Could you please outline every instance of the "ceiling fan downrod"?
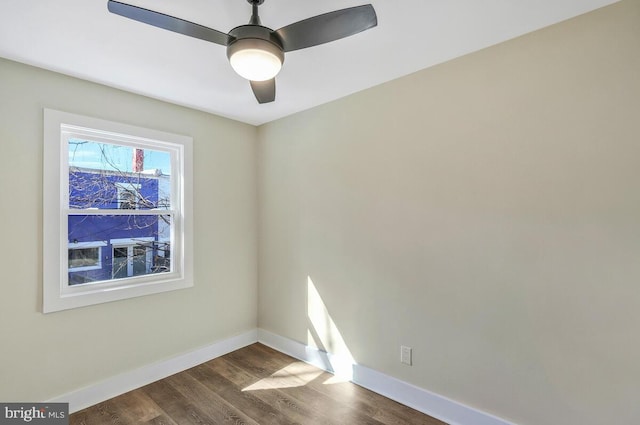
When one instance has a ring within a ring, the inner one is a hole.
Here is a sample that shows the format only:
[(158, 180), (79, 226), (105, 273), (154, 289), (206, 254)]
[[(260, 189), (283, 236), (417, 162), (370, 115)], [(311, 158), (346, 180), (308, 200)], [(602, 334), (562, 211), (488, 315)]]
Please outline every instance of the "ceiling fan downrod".
[(261, 25), (261, 21), (259, 17), (258, 11), (258, 7), (265, 1), (263, 0), (247, 0), (252, 6), (252, 14), (249, 23), (249, 25)]

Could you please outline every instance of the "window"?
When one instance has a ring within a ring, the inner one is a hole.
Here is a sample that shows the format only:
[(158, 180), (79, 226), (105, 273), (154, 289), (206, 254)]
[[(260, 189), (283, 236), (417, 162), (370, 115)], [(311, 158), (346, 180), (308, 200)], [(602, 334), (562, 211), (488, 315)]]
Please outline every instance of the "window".
[(108, 245), (106, 242), (99, 241), (95, 242), (79, 242), (76, 240), (69, 243), (68, 252), (68, 268), (70, 272), (86, 271), (91, 270), (96, 270), (102, 268), (102, 253), (101, 248)]
[(192, 285), (192, 263), (191, 138), (52, 110), (45, 109), (44, 166), (44, 251), (43, 312), (50, 312), (188, 287)]

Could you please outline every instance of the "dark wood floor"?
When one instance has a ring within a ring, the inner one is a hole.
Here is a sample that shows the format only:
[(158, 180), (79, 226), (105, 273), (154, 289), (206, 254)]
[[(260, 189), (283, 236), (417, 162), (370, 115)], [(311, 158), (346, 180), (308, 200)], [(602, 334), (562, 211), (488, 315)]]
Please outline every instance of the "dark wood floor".
[(340, 381), (332, 375), (260, 344), (255, 344), (86, 409), (70, 415), (70, 425), (143, 424), (167, 425), (250, 424), (333, 424), (348, 425), (371, 424), (403, 424), (440, 425), (444, 423), (351, 383)]

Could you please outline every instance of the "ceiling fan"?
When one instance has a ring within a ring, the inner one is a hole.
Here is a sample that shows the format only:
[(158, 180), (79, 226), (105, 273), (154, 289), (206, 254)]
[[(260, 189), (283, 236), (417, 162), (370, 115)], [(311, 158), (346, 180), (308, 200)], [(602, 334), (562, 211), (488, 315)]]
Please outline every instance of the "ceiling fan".
[(252, 5), (252, 14), (248, 24), (233, 28), (228, 34), (185, 20), (150, 10), (112, 0), (108, 0), (108, 10), (112, 13), (154, 26), (221, 45), (227, 47), (227, 55), (233, 69), (241, 76), (249, 81), (255, 97), (260, 104), (275, 101), (275, 77), (280, 70), (284, 61), (284, 53), (323, 44), (353, 35), (376, 26), (377, 18), (374, 7), (370, 4), (343, 9), (319, 15), (273, 30), (262, 25), (258, 13), (258, 8), (265, 0), (246, 0)]

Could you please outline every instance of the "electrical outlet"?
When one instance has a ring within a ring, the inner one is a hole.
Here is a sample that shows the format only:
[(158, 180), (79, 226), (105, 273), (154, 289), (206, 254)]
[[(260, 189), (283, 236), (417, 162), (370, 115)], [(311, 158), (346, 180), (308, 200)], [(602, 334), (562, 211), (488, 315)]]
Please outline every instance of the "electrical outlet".
[(408, 365), (412, 365), (412, 348), (407, 346), (401, 346), (401, 352), (400, 361), (403, 363)]

